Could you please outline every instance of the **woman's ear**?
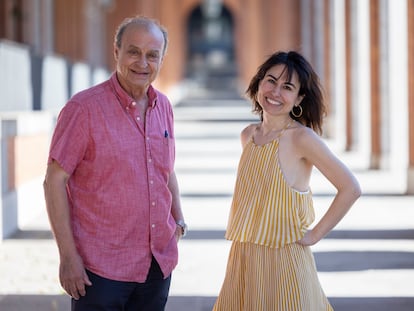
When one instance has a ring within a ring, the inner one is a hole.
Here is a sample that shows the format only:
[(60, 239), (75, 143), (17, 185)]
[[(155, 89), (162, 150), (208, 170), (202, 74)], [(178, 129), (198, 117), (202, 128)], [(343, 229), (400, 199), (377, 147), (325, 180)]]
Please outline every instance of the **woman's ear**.
[(305, 94), (301, 94), (303, 95), (298, 95), (297, 101), (297, 105), (299, 105), (302, 101), (305, 96)]

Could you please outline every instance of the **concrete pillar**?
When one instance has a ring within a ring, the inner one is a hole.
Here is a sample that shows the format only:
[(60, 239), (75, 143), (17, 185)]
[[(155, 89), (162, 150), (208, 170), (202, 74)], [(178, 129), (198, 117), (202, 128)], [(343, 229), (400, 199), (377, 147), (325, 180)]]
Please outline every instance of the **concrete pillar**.
[(351, 5), (352, 25), (351, 68), (352, 97), (348, 104), (352, 105), (350, 123), (349, 125), (351, 129), (353, 138), (351, 149), (357, 151), (360, 159), (360, 165), (364, 168), (368, 168), (370, 164), (371, 136), (371, 122), (370, 65), (370, 37), (369, 4), (369, 0), (353, 0)]
[(0, 142), (0, 161), (1, 183), (0, 212), (0, 241), (10, 236), (20, 228), (31, 221), (41, 213), (41, 210), (45, 208), (42, 185), (45, 173), (50, 136), (54, 122), (55, 115), (44, 112), (4, 112), (0, 114)]
[(101, 2), (93, 1), (87, 1), (85, 4), (85, 30), (84, 30), (86, 34), (85, 39), (85, 50), (86, 57), (85, 61), (91, 66), (96, 67), (105, 66), (105, 53), (97, 53), (97, 51), (104, 51), (107, 49), (111, 48), (112, 41), (107, 43), (106, 41), (105, 32), (109, 30), (106, 29), (106, 22), (104, 16), (104, 8)]
[(331, 34), (331, 66), (332, 70), (331, 74), (332, 80), (332, 90), (331, 97), (332, 101), (331, 110), (331, 114), (333, 134), (337, 147), (342, 150), (345, 148), (345, 144), (346, 138), (345, 134), (346, 96), (346, 82), (344, 78), (346, 76), (345, 59), (346, 50), (345, 31), (345, 4), (344, 0), (337, 0), (332, 2), (332, 6), (330, 8), (330, 12), (332, 29)]
[(16, 204), (8, 204), (8, 201), (16, 202), (16, 195), (10, 195), (8, 190), (9, 186), (8, 177), (10, 168), (8, 164), (8, 138), (16, 135), (16, 123), (12, 120), (1, 120), (0, 135), (0, 139), (1, 143), (0, 148), (0, 154), (1, 190), (2, 193), (0, 203), (0, 241), (10, 236), (18, 227), (18, 218)]
[[(32, 104), (33, 92), (31, 82), (31, 66), (30, 51), (27, 46), (13, 43), (13, 42), (0, 40), (0, 105), (0, 112), (7, 111), (26, 111), (32, 109)], [(18, 84), (18, 89), (15, 88)]]
[(71, 90), (68, 87), (70, 84), (68, 71), (69, 69), (65, 60), (65, 59), (55, 56), (48, 56), (43, 59), (42, 76), (42, 88), (41, 92), (42, 96), (41, 107), (44, 110), (49, 111), (53, 111), (58, 112), (66, 103), (69, 98)]
[(408, 54), (407, 0), (396, 0), (394, 1), (387, 1), (388, 31), (388, 75), (389, 79), (387, 85), (389, 94), (388, 99), (390, 126), (390, 141), (389, 149), (390, 155), (390, 166), (391, 170), (400, 173), (403, 180), (407, 179), (408, 159), (408, 129), (409, 115), (407, 114), (408, 108)]
[(311, 19), (312, 14), (308, 14), (312, 11), (312, 2), (307, 0), (301, 0), (301, 42), (302, 40), (301, 50), (304, 56), (310, 61), (312, 57), (312, 45), (313, 39), (312, 41), (313, 36), (312, 25), (312, 17)]
[(325, 50), (324, 41), (325, 43), (324, 30), (325, 25), (324, 20), (324, 0), (312, 0), (313, 8), (313, 33), (315, 34), (313, 37), (313, 42), (312, 46), (313, 50), (312, 54), (313, 56), (312, 62), (315, 70), (321, 79), (321, 82), (325, 80), (324, 74), (325, 68), (324, 60), (326, 51)]

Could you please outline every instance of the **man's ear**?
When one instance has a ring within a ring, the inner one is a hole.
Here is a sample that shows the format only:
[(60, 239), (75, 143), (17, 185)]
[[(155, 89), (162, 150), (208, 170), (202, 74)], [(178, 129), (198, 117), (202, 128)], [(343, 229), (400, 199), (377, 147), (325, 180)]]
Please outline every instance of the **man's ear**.
[(114, 52), (113, 50), (114, 56), (114, 58), (117, 62), (119, 54), (119, 49), (116, 45), (115, 43), (114, 46)]

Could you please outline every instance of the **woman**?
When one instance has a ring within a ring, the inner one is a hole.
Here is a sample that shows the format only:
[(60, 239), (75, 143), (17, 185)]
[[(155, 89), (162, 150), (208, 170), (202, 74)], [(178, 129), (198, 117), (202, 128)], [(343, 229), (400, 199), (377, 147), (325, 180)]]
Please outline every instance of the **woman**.
[[(225, 279), (213, 310), (249, 310), (312, 311), (333, 310), (320, 285), (313, 256), (309, 246), (318, 242), (336, 226), (361, 194), (359, 184), (353, 175), (327, 147), (318, 134), (322, 134), (322, 121), (325, 111), (319, 79), (309, 63), (296, 51), (274, 53), (261, 65), (246, 91), (253, 104), (253, 111), (260, 115), (260, 122), (246, 127), (241, 134), (242, 151), (226, 235), (232, 242)], [(313, 166), (317, 168), (336, 188), (337, 192), (326, 213), (313, 228), (308, 228), (314, 220), (312, 194), (309, 184)]]

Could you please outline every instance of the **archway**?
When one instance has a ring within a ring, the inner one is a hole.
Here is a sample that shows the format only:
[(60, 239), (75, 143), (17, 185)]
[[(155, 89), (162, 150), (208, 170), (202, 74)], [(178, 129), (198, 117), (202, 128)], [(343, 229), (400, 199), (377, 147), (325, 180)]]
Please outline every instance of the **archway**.
[(235, 60), (234, 41), (234, 25), (233, 18), (230, 11), (218, 0), (208, 0), (193, 9), (189, 16), (187, 23), (187, 51), (188, 59), (186, 71), (186, 76), (200, 85), (208, 89), (223, 89), (233, 90), (237, 74), (237, 68)]

